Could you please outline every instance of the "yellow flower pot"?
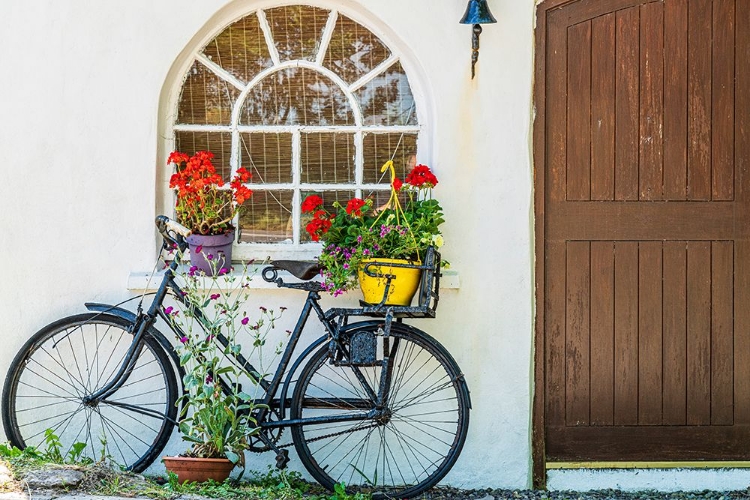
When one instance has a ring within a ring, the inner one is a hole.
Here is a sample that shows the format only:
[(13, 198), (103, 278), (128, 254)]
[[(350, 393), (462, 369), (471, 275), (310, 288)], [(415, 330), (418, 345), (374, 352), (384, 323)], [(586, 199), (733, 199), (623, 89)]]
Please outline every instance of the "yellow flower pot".
[(422, 269), (387, 266), (387, 264), (401, 264), (420, 265), (421, 263), (402, 259), (375, 258), (363, 260), (358, 271), (359, 284), (364, 296), (364, 301), (373, 304), (379, 304), (383, 299), (387, 282), (387, 278), (369, 276), (363, 270), (368, 263), (375, 262), (385, 265), (373, 265), (368, 268), (371, 273), (382, 275), (392, 275), (397, 276), (391, 282), (387, 299), (384, 304), (391, 305), (409, 306), (420, 283)]

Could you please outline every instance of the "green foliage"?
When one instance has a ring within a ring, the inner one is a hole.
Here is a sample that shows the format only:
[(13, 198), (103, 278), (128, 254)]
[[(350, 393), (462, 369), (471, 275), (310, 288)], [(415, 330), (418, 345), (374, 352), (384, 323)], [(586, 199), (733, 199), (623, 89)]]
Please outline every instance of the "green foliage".
[[(192, 445), (187, 455), (208, 458), (226, 457), (235, 464), (244, 465), (244, 453), (248, 445), (248, 439), (259, 431), (253, 412), (258, 407), (253, 396), (242, 390), (241, 380), (256, 385), (262, 374), (247, 372), (231, 360), (242, 352), (240, 333), (250, 340), (253, 352), (258, 352), (265, 344), (266, 336), (280, 315), (261, 306), (258, 318), (251, 320), (246, 310), (249, 298), (249, 283), (252, 278), (248, 267), (244, 266), (242, 274), (216, 273), (212, 276), (197, 274), (194, 268), (177, 276), (188, 303), (198, 305), (200, 309), (166, 307), (164, 311), (181, 336), (176, 350), (185, 372), (183, 379), (185, 392), (178, 402), (182, 407), (179, 429), (183, 439)], [(222, 337), (226, 340), (226, 347), (217, 340)], [(222, 385), (230, 390), (222, 390)]]
[(356, 286), (358, 282), (358, 272), (364, 259), (390, 258), (421, 262), (429, 246), (440, 247), (443, 243), (440, 227), (445, 221), (442, 207), (436, 199), (432, 198), (432, 189), (438, 181), (425, 165), (417, 165), (403, 183), (394, 176), (392, 162), (387, 162), (382, 169), (392, 168), (392, 184), (390, 201), (376, 208), (372, 199), (363, 200), (355, 198), (349, 201), (345, 206), (337, 201), (332, 204), (334, 212), (329, 212), (323, 199), (316, 195), (308, 196), (302, 205), (303, 211), (314, 214), (306, 229), (314, 241), (322, 241), (324, 247), (318, 259), (324, 269), (324, 288), (335, 296)]
[(89, 464), (93, 462), (90, 458), (82, 456), (86, 447), (86, 443), (78, 442), (74, 443), (70, 450), (62, 451), (62, 445), (59, 438), (52, 429), (45, 430), (45, 450), (40, 450), (32, 446), (28, 446), (22, 450), (7, 443), (0, 443), (0, 457), (13, 461), (24, 462), (43, 462), (59, 464)]
[[(171, 500), (184, 495), (198, 495), (202, 497), (231, 500), (253, 498), (274, 500), (369, 500), (372, 496), (361, 493), (348, 494), (343, 484), (336, 485), (333, 493), (326, 492), (319, 486), (306, 482), (298, 472), (285, 470), (280, 471), (269, 466), (268, 471), (264, 473), (252, 471), (248, 481), (241, 482), (231, 479), (219, 483), (212, 481), (201, 483), (188, 482), (179, 484), (175, 473), (169, 473), (163, 485), (150, 478), (144, 479), (137, 475), (91, 464), (90, 460), (73, 464), (85, 473), (85, 478), (81, 488), (86, 493), (98, 495), (129, 497), (137, 496), (165, 500)], [(42, 452), (32, 447), (21, 450), (6, 443), (0, 443), (0, 458), (7, 460), (13, 472), (17, 477), (22, 476), (24, 472), (46, 466), (51, 463), (58, 464), (47, 452)], [(68, 454), (65, 463), (70, 463), (72, 456)]]

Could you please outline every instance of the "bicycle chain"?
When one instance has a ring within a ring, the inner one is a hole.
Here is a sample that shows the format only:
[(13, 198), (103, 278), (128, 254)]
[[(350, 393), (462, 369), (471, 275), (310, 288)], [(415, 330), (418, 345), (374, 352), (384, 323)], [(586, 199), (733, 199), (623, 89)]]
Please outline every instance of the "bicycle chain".
[[(354, 430), (350, 429), (329, 434), (320, 436), (306, 440), (306, 442), (313, 442), (345, 434), (364, 429), (374, 428), (380, 425), (376, 423), (365, 427), (361, 427)], [(276, 446), (280, 449), (291, 447), (295, 443), (291, 442)]]

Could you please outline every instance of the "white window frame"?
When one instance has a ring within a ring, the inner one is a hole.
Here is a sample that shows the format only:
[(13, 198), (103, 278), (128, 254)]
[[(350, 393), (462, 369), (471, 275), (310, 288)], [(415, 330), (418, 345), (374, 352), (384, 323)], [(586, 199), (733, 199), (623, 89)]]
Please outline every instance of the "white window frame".
[[(231, 175), (240, 167), (240, 134), (249, 132), (290, 133), (292, 137), (292, 183), (247, 184), (254, 191), (279, 190), (292, 191), (293, 243), (234, 243), (233, 259), (241, 260), (269, 258), (282, 259), (311, 259), (321, 251), (320, 243), (300, 241), (301, 228), (300, 197), (302, 191), (349, 190), (361, 197), (363, 191), (388, 190), (388, 184), (363, 184), (363, 142), (365, 134), (392, 134), (404, 133), (417, 136), (419, 163), (430, 163), (425, 158), (429, 153), (425, 99), (419, 83), (419, 72), (397, 48), (401, 45), (383, 29), (373, 29), (373, 22), (363, 21), (356, 13), (344, 12), (338, 4), (303, 2), (266, 2), (255, 10), (228, 17), (218, 28), (207, 31), (191, 49), (183, 51), (183, 55), (173, 66), (168, 79), (173, 81), (167, 100), (170, 112), (161, 114), (165, 140), (160, 145), (160, 156), (163, 160), (157, 172), (160, 188), (157, 194), (157, 211), (174, 217), (175, 192), (167, 186), (171, 168), (166, 165), (166, 157), (174, 148), (176, 132), (218, 132), (231, 133), (232, 153), (230, 159)], [(337, 84), (348, 100), (354, 117), (354, 125), (332, 126), (261, 126), (239, 125), (240, 114), (248, 94), (261, 81), (274, 73), (292, 67), (310, 68)], [(257, 16), (273, 65), (257, 74), (250, 82), (244, 84), (201, 52), (205, 46), (231, 24), (253, 14)], [(241, 92), (233, 108), (230, 125), (207, 125), (177, 124), (177, 110), (182, 89), (189, 70), (196, 61)], [(322, 34), (315, 61), (303, 60), (280, 61), (264, 11), (275, 7), (301, 4), (329, 10), (329, 16)], [(335, 73), (322, 65), (340, 13), (360, 24), (378, 37), (391, 53), (389, 57), (353, 83), (348, 84)], [(334, 132), (353, 133), (355, 149), (355, 183), (315, 184), (301, 182), (301, 138), (303, 133)], [(404, 126), (363, 125), (363, 118), (355, 92), (386, 71), (399, 61), (408, 78), (418, 125)]]

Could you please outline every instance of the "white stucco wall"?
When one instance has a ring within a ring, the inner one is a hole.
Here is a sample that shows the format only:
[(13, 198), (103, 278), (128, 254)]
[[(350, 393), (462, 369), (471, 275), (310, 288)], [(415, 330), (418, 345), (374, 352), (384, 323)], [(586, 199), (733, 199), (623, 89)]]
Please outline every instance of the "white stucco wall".
[[(32, 333), (58, 317), (82, 311), (84, 301), (116, 302), (128, 297), (127, 280), (131, 272), (149, 270), (153, 266), (157, 242), (152, 223), (157, 204), (156, 181), (163, 176), (164, 141), (160, 138), (160, 117), (170, 72), (182, 51), (209, 32), (220, 29), (215, 20), (270, 2), (210, 0), (109, 1), (35, 0), (0, 0), (0, 143), (3, 157), (0, 184), (0, 262), (4, 263), (0, 286), (0, 372), (4, 375), (15, 352)], [(420, 323), (451, 351), (466, 374), (474, 407), (469, 437), (461, 458), (444, 482), (463, 487), (529, 487), (533, 320), (533, 219), (530, 139), (534, 1), (490, 0), (497, 24), (484, 27), (476, 79), (470, 80), (470, 26), (457, 24), (466, 6), (466, 0), (321, 0), (308, 3), (338, 7), (356, 16), (401, 52), (420, 84), (428, 104), (432, 145), (420, 160), (433, 166), (442, 181), (436, 192), (447, 213), (445, 256), (460, 274), (460, 288), (442, 292), (438, 319)], [(297, 296), (266, 289), (268, 303), (288, 305), (293, 312)]]

